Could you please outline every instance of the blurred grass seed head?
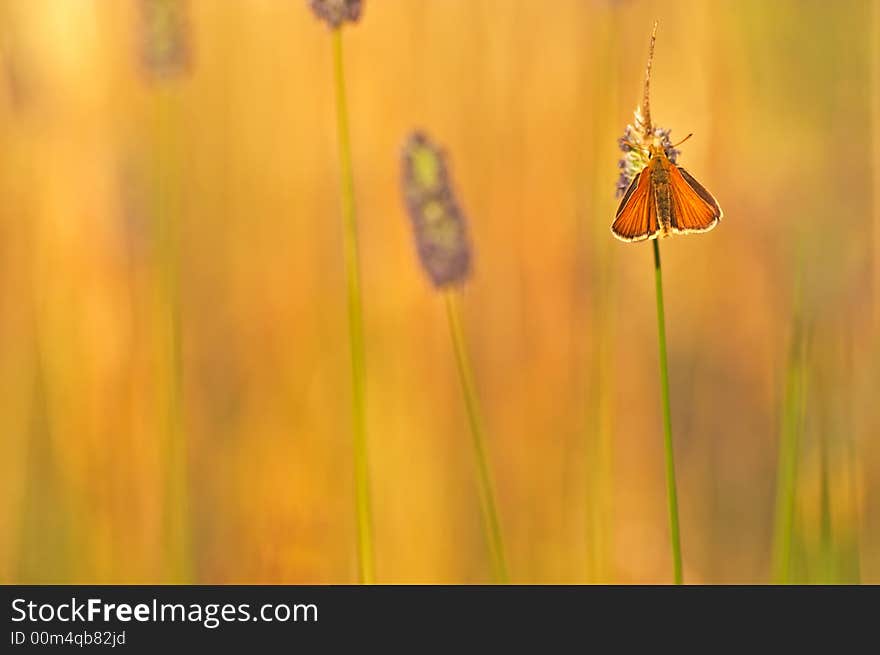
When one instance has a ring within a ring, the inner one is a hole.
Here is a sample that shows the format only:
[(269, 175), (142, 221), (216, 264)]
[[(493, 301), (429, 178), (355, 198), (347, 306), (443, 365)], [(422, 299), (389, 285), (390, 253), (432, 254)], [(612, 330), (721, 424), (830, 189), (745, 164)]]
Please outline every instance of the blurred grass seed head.
[(345, 22), (355, 23), (359, 20), (362, 10), (363, 0), (308, 0), (310, 7), (317, 17), (327, 23), (331, 29), (337, 29)]
[(421, 132), (411, 134), (404, 145), (402, 167), (402, 184), (405, 202), (411, 221), (420, 262), (435, 287), (441, 288), (465, 282), (470, 273), (472, 256), (465, 219), (455, 197), (443, 151)]
[(140, 30), (141, 60), (144, 71), (152, 78), (166, 79), (188, 74), (191, 63), (191, 51), (188, 0), (140, 0)]

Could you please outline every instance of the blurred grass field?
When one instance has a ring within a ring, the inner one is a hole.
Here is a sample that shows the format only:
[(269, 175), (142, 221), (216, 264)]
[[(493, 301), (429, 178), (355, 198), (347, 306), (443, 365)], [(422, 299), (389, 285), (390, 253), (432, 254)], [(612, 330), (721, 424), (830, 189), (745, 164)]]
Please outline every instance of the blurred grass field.
[[(617, 141), (639, 100), (650, 26), (660, 20), (652, 87), (653, 118), (679, 138), (694, 131), (679, 160), (717, 196), (726, 216), (714, 232), (663, 241), (672, 398), (686, 582), (768, 583), (774, 576), (780, 443), (787, 430), (796, 433), (790, 581), (880, 583), (880, 112), (880, 1), (366, 0), (361, 22), (344, 30), (366, 322), (368, 423), (378, 581), (476, 583), (489, 580), (466, 421), (441, 299), (419, 269), (399, 186), (401, 145), (412, 127), (426, 128), (446, 146), (475, 247), (475, 271), (461, 301), (490, 438), (489, 448), (514, 583), (670, 581), (650, 245), (617, 243), (608, 230), (615, 208)], [(137, 2), (118, 0), (2, 0), (0, 26), (0, 581), (6, 583), (343, 583), (355, 580), (349, 365), (330, 37), (302, 0), (190, 0), (191, 70), (179, 80), (150, 80), (139, 66)], [(171, 175), (179, 255), (183, 479), (168, 486), (169, 454), (160, 410), (164, 377), (156, 326), (155, 189), (162, 174)], [(179, 568), (169, 517), (183, 505), (189, 567)], [(156, 94), (168, 94), (165, 131), (156, 130)]]

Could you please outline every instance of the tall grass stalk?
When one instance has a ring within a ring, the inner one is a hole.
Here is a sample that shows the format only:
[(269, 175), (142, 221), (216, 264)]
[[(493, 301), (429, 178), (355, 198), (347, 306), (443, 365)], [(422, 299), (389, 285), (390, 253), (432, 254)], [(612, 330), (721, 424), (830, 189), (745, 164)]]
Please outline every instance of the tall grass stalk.
[(846, 441), (847, 477), (847, 490), (850, 505), (854, 515), (854, 521), (852, 538), (850, 542), (850, 581), (856, 584), (861, 584), (861, 571), (863, 515), (860, 491), (862, 478), (858, 449), (855, 436), (850, 433), (850, 437)]
[(667, 493), (669, 510), (670, 542), (673, 560), (674, 583), (678, 585), (683, 583), (682, 562), (677, 491), (672, 434), (668, 368), (661, 261), (658, 239), (654, 238), (653, 245), (658, 325), (659, 355), (661, 390), (664, 420), (664, 440)]
[(831, 498), (829, 465), (828, 436), (824, 428), (819, 435), (820, 477), (820, 549), (821, 575), (820, 582), (824, 584), (831, 584), (835, 577), (835, 570), (831, 510)]
[(176, 129), (176, 90), (174, 84), (159, 84), (154, 88), (155, 138), (154, 214), (157, 284), (156, 317), (159, 342), (159, 399), (165, 438), (163, 446), (164, 480), (164, 525), (166, 565), (170, 579), (176, 583), (189, 582), (192, 575), (187, 441), (184, 428), (181, 350), (180, 301), (180, 232), (177, 189), (179, 173), (178, 142)]
[(345, 80), (342, 29), (334, 29), (333, 34), (333, 53), (337, 108), (337, 123), (341, 177), (341, 199), (343, 220), (344, 257), (346, 274), (352, 379), (353, 452), (359, 579), (362, 584), (371, 584), (375, 581), (374, 552), (366, 427), (365, 387), (366, 383), (364, 334), (354, 191), (353, 172)]
[(488, 460), (484, 425), (475, 386), (471, 363), (462, 327), (455, 289), (445, 292), (448, 321), (455, 352), (458, 371), (473, 441), (478, 477), (480, 501), (487, 543), (489, 548), (494, 578), (497, 583), (508, 584), (509, 578), (501, 528), (495, 501), (490, 468)]
[(795, 525), (796, 495), (800, 438), (803, 427), (806, 381), (805, 351), (806, 343), (799, 320), (797, 320), (787, 367), (778, 460), (776, 514), (776, 520), (774, 532), (773, 581), (779, 584), (787, 584), (791, 582), (792, 570), (792, 555)]

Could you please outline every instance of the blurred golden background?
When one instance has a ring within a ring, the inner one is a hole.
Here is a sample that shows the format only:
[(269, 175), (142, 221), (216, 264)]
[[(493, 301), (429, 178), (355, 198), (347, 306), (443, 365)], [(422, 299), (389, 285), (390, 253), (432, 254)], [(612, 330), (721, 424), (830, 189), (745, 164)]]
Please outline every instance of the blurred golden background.
[[(651, 247), (611, 238), (618, 139), (639, 101), (651, 24), (660, 19), (652, 88), (653, 119), (679, 138), (694, 131), (679, 160), (718, 198), (726, 217), (713, 233), (663, 240), (667, 325), (686, 582), (880, 582), (880, 373), (880, 3), (873, 1), (366, 0), (361, 21), (344, 29), (366, 325), (368, 426), (378, 581), (476, 583), (489, 580), (467, 425), (442, 301), (419, 268), (399, 185), (401, 145), (411, 128), (424, 128), (448, 149), (456, 191), (470, 222), (476, 265), (461, 302), (486, 418), (501, 519), (514, 583), (670, 581)], [(301, 0), (191, 0), (188, 5), (186, 71), (166, 78), (144, 68), (141, 0), (2, 0), (0, 39), (0, 581), (8, 583), (344, 583), (356, 580), (349, 363), (330, 32)], [(779, 576), (780, 492), (791, 481), (790, 573)], [(168, 364), (166, 304), (179, 298), (180, 389)], [(161, 276), (163, 252), (177, 262), (173, 277)], [(176, 434), (165, 418), (175, 410), (181, 422)]]

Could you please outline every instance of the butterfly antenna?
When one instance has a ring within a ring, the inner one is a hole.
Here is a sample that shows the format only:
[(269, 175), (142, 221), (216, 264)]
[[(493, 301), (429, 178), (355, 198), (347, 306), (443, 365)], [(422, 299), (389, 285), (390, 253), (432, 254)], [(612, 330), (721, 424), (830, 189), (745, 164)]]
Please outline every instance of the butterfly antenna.
[(645, 132), (649, 135), (653, 132), (653, 128), (650, 113), (649, 91), (657, 29), (659, 21), (655, 20), (652, 31), (649, 48), (643, 99), (642, 108)]
[(692, 132), (678, 142), (669, 147), (671, 148), (675, 148), (679, 146), (688, 140), (693, 136)]

